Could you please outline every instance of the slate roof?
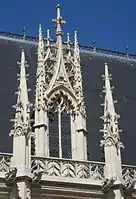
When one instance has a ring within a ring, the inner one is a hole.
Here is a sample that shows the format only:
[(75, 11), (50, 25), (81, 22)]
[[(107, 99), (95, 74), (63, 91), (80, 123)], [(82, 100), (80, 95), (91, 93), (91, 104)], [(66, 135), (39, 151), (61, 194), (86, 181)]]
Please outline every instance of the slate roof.
[[(83, 83), (85, 102), (87, 114), (88, 145), (89, 160), (101, 161), (102, 154), (102, 150), (100, 147), (100, 140), (103, 134), (99, 132), (102, 127), (102, 121), (100, 120), (100, 116), (103, 112), (103, 107), (99, 104), (103, 103), (103, 98), (102, 89), (104, 82), (102, 78), (102, 74), (104, 74), (104, 63), (105, 61), (109, 64), (109, 69), (112, 75), (111, 85), (115, 87), (113, 92), (114, 98), (119, 103), (115, 104), (116, 112), (120, 114), (119, 126), (123, 130), (121, 134), (120, 132), (121, 140), (125, 147), (122, 155), (123, 163), (128, 164), (136, 164), (136, 159), (133, 154), (135, 153), (136, 149), (136, 80), (136, 58), (130, 58), (108, 54), (109, 51), (104, 53), (89, 51), (85, 47), (84, 51), (82, 47), (81, 52), (81, 58), (83, 79)], [(18, 84), (17, 79), (17, 74), (19, 70), (17, 63), (17, 61), (20, 61), (20, 49), (23, 47), (25, 51), (27, 61), (29, 65), (28, 71), (29, 75), (29, 86), (32, 90), (29, 94), (30, 98), (30, 102), (34, 102), (35, 86), (36, 62), (36, 52), (37, 46), (36, 42), (30, 41), (25, 41), (18, 39), (14, 39), (10, 37), (0, 36), (0, 152), (12, 152), (12, 141), (9, 135), (12, 126), (10, 122), (10, 119), (14, 118), (14, 113), (12, 107), (16, 102), (16, 95), (13, 94), (17, 89)]]

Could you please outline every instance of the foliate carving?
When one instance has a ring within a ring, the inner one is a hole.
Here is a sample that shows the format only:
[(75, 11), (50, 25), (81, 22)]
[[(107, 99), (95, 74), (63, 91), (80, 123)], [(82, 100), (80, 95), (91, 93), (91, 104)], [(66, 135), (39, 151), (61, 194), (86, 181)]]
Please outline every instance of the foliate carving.
[(110, 146), (114, 146), (118, 149), (117, 150), (121, 148), (123, 148), (123, 144), (120, 141), (118, 126), (117, 120), (117, 116), (115, 115), (113, 119), (112, 116), (108, 113), (106, 117), (104, 117), (104, 131), (103, 129), (104, 133), (103, 138), (105, 139), (101, 140), (101, 146), (110, 147)]
[(42, 171), (35, 170), (33, 173), (32, 178), (32, 182), (38, 184), (39, 183), (44, 172)]
[(49, 57), (46, 59), (44, 63), (46, 73), (45, 71), (45, 85), (46, 89), (47, 89), (55, 72), (55, 65), (56, 61), (55, 58), (52, 53), (51, 53)]
[(102, 164), (93, 164), (92, 162), (91, 169), (91, 175), (93, 180), (102, 180), (104, 177), (104, 165)]
[(134, 167), (128, 167), (124, 166), (122, 170), (122, 175), (124, 182), (125, 189), (128, 191), (131, 191), (133, 188), (136, 182), (136, 168)]
[(11, 156), (7, 156), (3, 154), (1, 155), (0, 156), (0, 172), (4, 173), (9, 171), (11, 162)]
[[(96, 180), (102, 180), (104, 177), (104, 164), (95, 163), (91, 162), (84, 162), (68, 160), (63, 159), (65, 160), (50, 158), (39, 158), (35, 157), (34, 159), (33, 157), (32, 163), (33, 167), (32, 168), (32, 173), (36, 172), (35, 174), (40, 176), (42, 174), (49, 176), (55, 176), (73, 178), (89, 179)], [(39, 171), (40, 173), (37, 172)]]
[(120, 148), (123, 148), (123, 144), (120, 141), (119, 132), (121, 131), (118, 128), (118, 116), (115, 111), (114, 103), (111, 90), (110, 81), (110, 76), (108, 72), (108, 67), (106, 62), (105, 65), (105, 73), (104, 77), (105, 83), (104, 90), (105, 94), (104, 111), (104, 116), (102, 118), (104, 121), (103, 127), (104, 126), (103, 130), (102, 130), (104, 134), (103, 136), (103, 140), (101, 140), (101, 146), (108, 147), (115, 146), (117, 150), (117, 154), (119, 152)]
[(102, 183), (102, 189), (105, 191), (107, 191), (111, 189), (111, 188), (114, 184), (114, 183), (117, 179), (118, 178), (114, 177), (109, 179), (108, 178), (104, 179)]
[(16, 137), (20, 136), (24, 136), (29, 137), (30, 136), (31, 128), (29, 124), (30, 121), (29, 120), (26, 122), (20, 121), (22, 122), (18, 123), (18, 120), (16, 120), (14, 125), (14, 129), (12, 131), (11, 129), (10, 136), (13, 135)]
[(69, 94), (68, 93), (60, 89), (61, 90), (57, 90), (59, 91), (53, 93), (50, 97), (47, 104), (48, 108), (48, 109), (52, 110), (57, 111), (58, 106), (60, 106), (61, 110), (66, 110), (67, 113), (75, 114), (75, 104), (74, 106), (73, 101)]
[[(52, 102), (49, 102), (49, 108), (47, 104), (46, 104), (48, 100), (52, 100), (56, 98), (52, 97), (52, 98), (48, 97), (54, 92), (54, 96), (57, 90), (60, 90), (60, 86), (63, 91), (65, 96), (68, 96), (69, 100), (70, 103), (74, 104), (74, 112), (78, 114), (79, 112), (85, 116), (85, 110), (83, 94), (82, 85), (82, 76), (80, 66), (80, 62), (79, 60), (78, 64), (74, 61), (74, 57), (75, 56), (70, 53), (68, 57), (69, 50), (70, 50), (68, 45), (65, 46), (65, 48), (60, 40), (57, 40), (57, 44), (53, 46), (48, 45), (46, 49), (42, 49), (44, 50), (44, 56), (42, 57), (42, 61), (38, 62), (37, 74), (36, 91), (36, 100), (35, 107), (38, 111), (45, 108), (51, 109), (50, 108)], [(66, 109), (72, 108), (70, 107), (68, 102), (68, 108)]]
[(37, 159), (35, 160), (33, 160), (32, 163), (32, 167), (31, 171), (32, 175), (32, 182), (35, 183), (39, 183), (44, 172), (44, 169), (43, 162), (42, 162)]
[(5, 175), (6, 183), (9, 184), (13, 183), (14, 182), (16, 178), (17, 170), (16, 168), (10, 168), (9, 170)]

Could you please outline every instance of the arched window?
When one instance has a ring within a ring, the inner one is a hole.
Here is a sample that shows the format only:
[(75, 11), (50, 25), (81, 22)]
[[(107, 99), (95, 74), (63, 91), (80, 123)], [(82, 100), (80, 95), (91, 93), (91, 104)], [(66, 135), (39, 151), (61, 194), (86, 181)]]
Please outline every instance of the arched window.
[(71, 151), (71, 127), (70, 114), (68, 111), (64, 98), (59, 96), (54, 102), (53, 105), (48, 114), (49, 118), (49, 151), (50, 157), (68, 158), (69, 160), (72, 156)]

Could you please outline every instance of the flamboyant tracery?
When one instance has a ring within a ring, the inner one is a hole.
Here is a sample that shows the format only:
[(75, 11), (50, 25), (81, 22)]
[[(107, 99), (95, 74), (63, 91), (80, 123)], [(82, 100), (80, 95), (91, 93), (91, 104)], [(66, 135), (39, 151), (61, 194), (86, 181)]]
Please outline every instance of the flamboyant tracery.
[[(57, 157), (63, 158), (62, 138), (70, 131), (69, 138), (69, 143), (71, 143), (71, 149), (69, 153), (68, 158), (79, 159), (83, 160), (87, 158), (86, 139), (86, 116), (84, 104), (82, 84), (82, 80), (79, 49), (77, 38), (77, 33), (75, 30), (75, 35), (73, 53), (70, 47), (71, 43), (69, 33), (67, 36), (67, 40), (66, 45), (63, 44), (62, 39), (63, 33), (61, 27), (62, 24), (66, 23), (62, 18), (60, 14), (60, 7), (61, 6), (57, 5), (57, 19), (52, 20), (56, 23), (56, 43), (52, 44), (50, 43), (51, 39), (50, 40), (49, 30), (47, 30), (46, 46), (44, 49), (44, 41), (43, 39), (41, 26), (40, 24), (39, 31), (38, 58), (37, 68), (36, 87), (35, 114), (35, 122), (36, 150), (36, 154), (40, 156), (48, 156), (53, 153), (49, 150), (51, 150), (51, 134), (55, 136), (55, 131), (58, 135), (58, 142), (56, 145), (58, 153)], [(50, 116), (52, 112), (52, 117), (57, 118), (57, 126), (54, 133), (50, 132), (51, 128), (50, 121)], [(68, 121), (69, 125), (64, 133), (62, 129), (62, 120), (63, 116)], [(62, 132), (65, 134), (63, 136)]]
[[(57, 4), (57, 19), (52, 20), (56, 23), (56, 43), (50, 43), (51, 39), (47, 29), (46, 47), (42, 34), (42, 28), (40, 24), (39, 29), (39, 40), (37, 54), (36, 94), (34, 108), (34, 117), (32, 113), (33, 122), (30, 118), (30, 106), (28, 98), (28, 94), (25, 69), (26, 63), (24, 49), (21, 53), (20, 74), (19, 73), (20, 81), (18, 91), (17, 102), (15, 106), (15, 116), (13, 128), (11, 134), (13, 137), (13, 157), (8, 158), (9, 155), (4, 156), (7, 158), (1, 160), (0, 165), (0, 170), (2, 181), (11, 189), (10, 198), (31, 199), (29, 198), (52, 197), (76, 197), (80, 198), (82, 193), (83, 198), (88, 197), (97, 197), (111, 199), (124, 199), (127, 191), (131, 192), (134, 188), (136, 180), (136, 170), (131, 167), (121, 165), (121, 154), (120, 149), (122, 146), (120, 139), (118, 125), (118, 115), (116, 114), (110, 84), (110, 76), (108, 72), (108, 66), (105, 62), (105, 76), (104, 74), (105, 83), (104, 90), (105, 94), (103, 124), (103, 138), (101, 141), (104, 151), (105, 163), (93, 162), (87, 161), (86, 124), (86, 117), (83, 94), (79, 47), (77, 37), (77, 33), (75, 30), (74, 45), (72, 51), (69, 32), (67, 35), (67, 41), (64, 46), (62, 39), (63, 33), (61, 27), (62, 24), (66, 23), (62, 18), (60, 14), (60, 6)], [(60, 190), (60, 182), (65, 184), (66, 191), (63, 185)], [(32, 143), (35, 149), (31, 152)], [(51, 158), (48, 157), (58, 157), (61, 159)], [(74, 159), (68, 160), (61, 158)], [(54, 184), (50, 186), (50, 182)], [(70, 195), (73, 191), (74, 195)], [(76, 193), (80, 194), (77, 197)], [(57, 194), (53, 196), (56, 191)]]

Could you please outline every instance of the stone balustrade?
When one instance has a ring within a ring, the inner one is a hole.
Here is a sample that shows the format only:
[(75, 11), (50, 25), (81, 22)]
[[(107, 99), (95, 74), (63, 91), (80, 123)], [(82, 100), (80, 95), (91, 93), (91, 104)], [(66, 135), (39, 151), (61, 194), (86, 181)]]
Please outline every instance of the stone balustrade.
[(130, 182), (133, 182), (131, 181), (136, 182), (136, 166), (128, 165), (122, 165), (122, 176), (125, 183), (128, 184), (126, 183), (130, 184)]
[(6, 153), (0, 153), (0, 177), (1, 177), (5, 175), (5, 173), (9, 172), (11, 164), (11, 162), (12, 154)]
[(41, 171), (45, 174), (43, 175), (51, 176), (55, 176), (73, 178), (91, 179), (94, 180), (102, 180), (104, 177), (104, 163), (97, 162), (83, 161), (78, 161), (66, 159), (52, 158), (46, 158), (36, 157), (32, 157), (32, 173), (35, 171)]
[[(67, 159), (51, 158), (45, 158), (32, 156), (31, 165), (31, 170), (32, 174), (35, 172), (42, 172), (44, 175), (49, 176), (56, 176), (60, 177), (77, 178), (86, 179), (97, 180), (103, 180), (104, 178), (104, 167), (105, 163), (100, 162), (88, 161), (79, 161)], [(12, 154), (4, 153), (0, 153), (0, 176), (2, 176), (10, 170)], [(136, 178), (136, 166), (126, 165), (122, 165), (122, 175), (124, 182), (131, 181)]]

